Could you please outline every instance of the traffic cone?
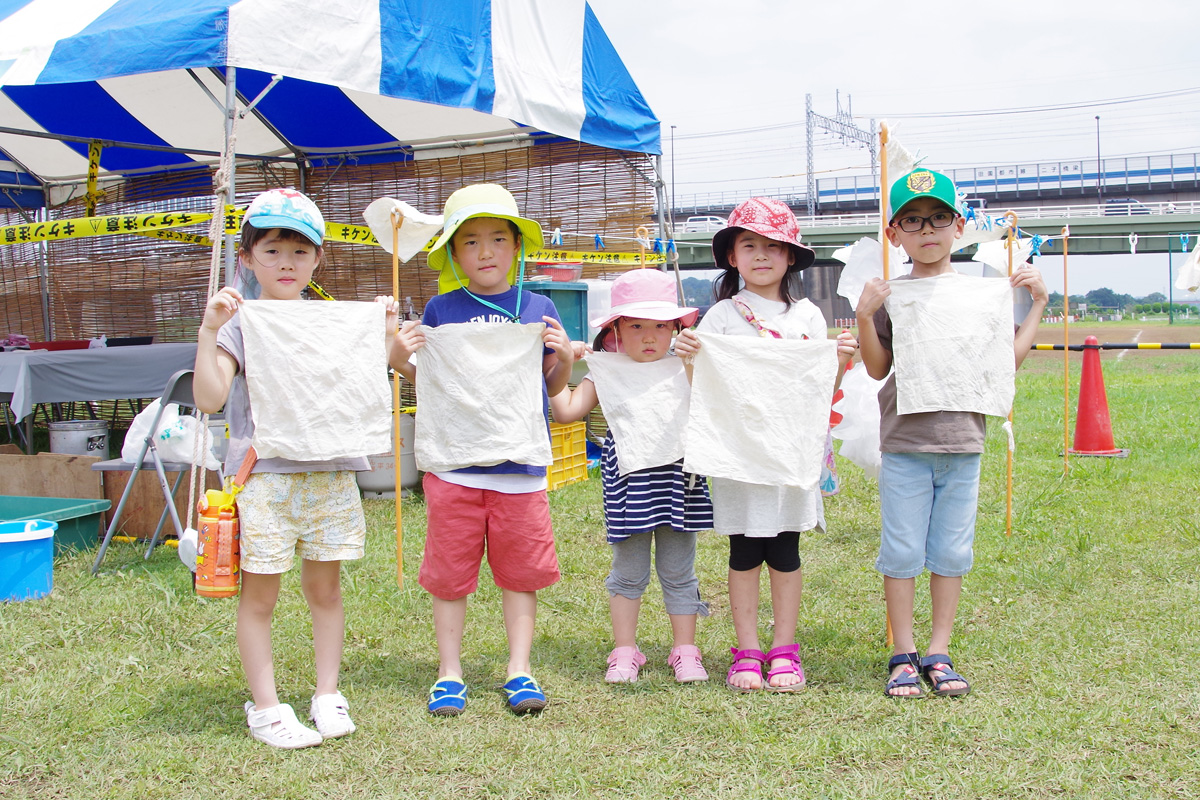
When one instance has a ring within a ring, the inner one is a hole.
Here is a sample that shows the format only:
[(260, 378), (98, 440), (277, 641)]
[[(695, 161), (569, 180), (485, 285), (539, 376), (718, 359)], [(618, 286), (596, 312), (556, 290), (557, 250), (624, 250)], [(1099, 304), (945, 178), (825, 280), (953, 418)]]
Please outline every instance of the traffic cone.
[(1114, 443), (1099, 353), (1099, 345), (1096, 336), (1087, 336), (1084, 343), (1083, 362), (1076, 419), (1074, 445), (1068, 452), (1073, 455), (1115, 457), (1126, 457), (1130, 450), (1116, 448)]

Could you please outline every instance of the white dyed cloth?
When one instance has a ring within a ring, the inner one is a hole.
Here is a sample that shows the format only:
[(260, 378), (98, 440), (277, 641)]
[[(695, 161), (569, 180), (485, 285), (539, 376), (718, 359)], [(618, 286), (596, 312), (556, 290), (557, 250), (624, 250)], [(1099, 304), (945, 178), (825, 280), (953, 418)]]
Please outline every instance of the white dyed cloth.
[(978, 278), (951, 273), (923, 279), (891, 282), (891, 295), (884, 301), (893, 326), (893, 351), (897, 390), (897, 414), (936, 411), (965, 411), (1005, 417), (1011, 408), (1015, 390), (1015, 364), (1013, 346), (1013, 292), (1006, 278)]
[(507, 461), (534, 466), (549, 466), (553, 459), (544, 408), (542, 362), (544, 324), (479, 323), (473, 322), (421, 327), (427, 344), (415, 354), (418, 408), (414, 446), (416, 464), (421, 471), (444, 472), (471, 466), (491, 466)]
[[(843, 258), (845, 265), (840, 274), (836, 293), (847, 299), (851, 307), (856, 307), (866, 283), (875, 278), (883, 279), (883, 247), (878, 240), (868, 237), (863, 237), (850, 247), (841, 249), (834, 254), (837, 258)], [(910, 271), (912, 265), (905, 262), (903, 250), (889, 245), (889, 279)]]
[(685, 470), (709, 476), (768, 486), (789, 486), (815, 491), (819, 480), (828, 425), (828, 412), (837, 370), (836, 341), (754, 338), (699, 332), (701, 344), (693, 370), (693, 389), (686, 437)]
[[(407, 203), (384, 196), (372, 202), (364, 211), (363, 216), (373, 234), (386, 253), (392, 254), (394, 239), (398, 246), (396, 254), (401, 261), (406, 262), (429, 243), (443, 226), (443, 216), (421, 213)], [(393, 232), (392, 215), (394, 211), (401, 217), (401, 224), (398, 234)]]
[(253, 445), (261, 459), (282, 458), (297, 461), (324, 461), (386, 452), (390, 446), (392, 405), (388, 382), (384, 305), (373, 302), (306, 302), (248, 301), (239, 308), (245, 351), (245, 375), (254, 425)]
[(1189, 292), (1196, 292), (1200, 287), (1200, 241), (1190, 253), (1180, 268), (1176, 282), (1175, 288)]
[(619, 474), (623, 475), (639, 470), (671, 464), (683, 457), (685, 436), (691, 390), (683, 363), (679, 358), (668, 356), (652, 362), (636, 362), (626, 354), (599, 352), (585, 357), (606, 422), (613, 431)]
[[(971, 260), (986, 264), (996, 270), (998, 274), (1007, 276), (1009, 271), (1009, 256), (1007, 239), (1002, 240), (988, 241), (981, 242)], [(1033, 239), (1016, 239), (1013, 245), (1011, 263), (1014, 271), (1022, 266), (1028, 259), (1032, 250)]]

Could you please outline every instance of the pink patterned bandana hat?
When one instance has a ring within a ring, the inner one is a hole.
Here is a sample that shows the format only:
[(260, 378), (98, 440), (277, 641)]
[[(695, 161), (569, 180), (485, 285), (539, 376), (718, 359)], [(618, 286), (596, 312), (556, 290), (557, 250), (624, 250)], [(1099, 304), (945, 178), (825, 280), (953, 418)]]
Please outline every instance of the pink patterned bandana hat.
[(811, 266), (816, 257), (814, 251), (801, 243), (801, 235), (798, 223), (791, 209), (784, 202), (771, 198), (756, 197), (739, 204), (730, 214), (727, 227), (714, 234), (712, 248), (715, 263), (718, 268), (727, 270), (733, 268), (728, 259), (728, 252), (739, 230), (747, 230), (790, 246), (795, 257), (793, 269), (801, 270)]

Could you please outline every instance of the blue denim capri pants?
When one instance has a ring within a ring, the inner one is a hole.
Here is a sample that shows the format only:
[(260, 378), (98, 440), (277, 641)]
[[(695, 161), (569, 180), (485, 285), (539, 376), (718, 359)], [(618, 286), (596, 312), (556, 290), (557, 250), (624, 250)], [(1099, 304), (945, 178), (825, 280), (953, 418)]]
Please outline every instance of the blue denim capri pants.
[(916, 578), (925, 568), (935, 574), (948, 577), (960, 577), (970, 571), (973, 561), (973, 543), (978, 501), (981, 455), (976, 453), (883, 453), (879, 481), (882, 522), (881, 546), (875, 568), (885, 576), (898, 579)]

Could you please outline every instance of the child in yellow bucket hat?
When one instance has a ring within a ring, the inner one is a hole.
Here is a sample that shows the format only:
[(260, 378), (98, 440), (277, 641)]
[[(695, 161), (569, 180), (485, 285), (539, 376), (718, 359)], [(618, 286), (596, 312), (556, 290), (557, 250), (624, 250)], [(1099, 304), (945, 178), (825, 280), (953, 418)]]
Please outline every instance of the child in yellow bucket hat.
[[(546, 467), (507, 462), (426, 473), (423, 482), (427, 508), (427, 536), (418, 582), (431, 594), (439, 661), (438, 679), (430, 690), (427, 708), (432, 715), (455, 716), (464, 710), (467, 692), (461, 665), (461, 648), (468, 597), (475, 591), (485, 549), (495, 582), (501, 589), (509, 653), (505, 691), (509, 707), (516, 713), (539, 711), (547, 705), (546, 695), (529, 671), (538, 592), (558, 581), (559, 575), (547, 498)], [(390, 363), (407, 378), (415, 382), (416, 368), (409, 358), (426, 343), (423, 328), (455, 323), (503, 322), (547, 325), (543, 337), (543, 408), (547, 408), (548, 396), (564, 390), (574, 361), (573, 348), (552, 302), (547, 297), (522, 290), (524, 253), (528, 247), (541, 248), (543, 241), (540, 224), (521, 216), (513, 195), (497, 184), (477, 184), (454, 191), (444, 206), (445, 229), (428, 255), (429, 266), (440, 272), (439, 294), (427, 303), (421, 324), (407, 321), (394, 335)]]

